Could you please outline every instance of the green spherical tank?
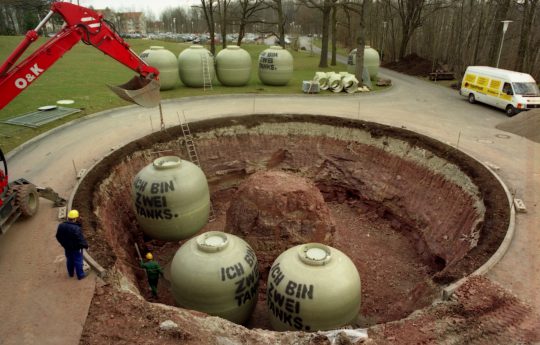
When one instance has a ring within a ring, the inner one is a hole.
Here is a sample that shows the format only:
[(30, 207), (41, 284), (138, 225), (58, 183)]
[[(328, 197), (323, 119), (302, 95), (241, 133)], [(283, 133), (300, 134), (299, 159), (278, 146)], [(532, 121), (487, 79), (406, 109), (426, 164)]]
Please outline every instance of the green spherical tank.
[[(179, 53), (178, 60), (179, 72), (180, 78), (185, 85), (191, 87), (203, 87), (205, 83), (205, 78), (209, 78), (206, 81), (211, 83), (214, 79), (215, 75), (214, 58), (211, 52), (200, 45), (193, 45)], [(205, 77), (203, 70), (207, 69), (207, 76)]]
[(151, 66), (156, 68), (159, 70), (160, 90), (166, 90), (173, 89), (177, 84), (179, 80), (178, 73), (178, 65), (175, 54), (161, 46), (152, 46), (140, 54), (141, 59)]
[(221, 50), (216, 57), (216, 67), (218, 80), (224, 85), (229, 86), (241, 86), (245, 85), (249, 82), (251, 71), (251, 66), (252, 64), (250, 55), (247, 51), (235, 45), (228, 45), (226, 49)]
[(287, 84), (291, 78), (293, 73), (293, 58), (291, 54), (280, 46), (273, 46), (260, 53), (258, 62), (259, 60), (258, 76), (262, 83), (266, 85), (278, 86), (282, 86)]
[(360, 310), (361, 287), (360, 276), (353, 262), (342, 252), (334, 248), (318, 243), (309, 243), (291, 248), (282, 253), (274, 262), (269, 272), (267, 288), (267, 304), (271, 325), (277, 331), (307, 331), (328, 330), (342, 327), (353, 323), (356, 319)]
[(194, 164), (174, 156), (165, 156), (157, 159), (152, 163), (143, 168), (135, 177), (132, 186), (132, 196), (137, 220), (144, 233), (151, 238), (167, 241), (177, 241), (191, 237), (206, 224), (209, 216), (210, 200), (208, 184), (205, 176), (202, 170)]
[(242, 239), (234, 235), (217, 231), (211, 231), (191, 239), (179, 248), (174, 257), (171, 266), (171, 274), (172, 292), (177, 304), (184, 308), (200, 311), (214, 316), (218, 316), (239, 324), (245, 323), (250, 316), (257, 302), (259, 274), (256, 255), (250, 246)]
[[(368, 70), (369, 75), (371, 80), (376, 80), (378, 73), (380, 65), (380, 60), (379, 53), (374, 49), (366, 45), (364, 49), (364, 65)], [(347, 71), (352, 74), (355, 74), (356, 62), (356, 55), (357, 49), (353, 49), (350, 53), (348, 57), (348, 62)]]

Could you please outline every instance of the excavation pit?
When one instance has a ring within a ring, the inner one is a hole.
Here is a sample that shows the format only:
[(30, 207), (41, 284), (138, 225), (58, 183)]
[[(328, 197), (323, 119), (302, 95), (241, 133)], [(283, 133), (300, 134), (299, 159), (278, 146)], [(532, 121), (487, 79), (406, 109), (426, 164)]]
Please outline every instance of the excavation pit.
[[(445, 144), (409, 131), (366, 122), (319, 116), (266, 116), (259, 115), (194, 122), (190, 124), (203, 170), (208, 178), (216, 221), (208, 224), (202, 231), (214, 230), (232, 232), (227, 215), (231, 201), (238, 197), (238, 188), (243, 181), (257, 172), (278, 171), (307, 179), (319, 189), (335, 223), (332, 245), (347, 254), (354, 261), (362, 280), (362, 303), (358, 326), (365, 327), (402, 319), (416, 310), (427, 307), (438, 297), (444, 286), (470, 274), (487, 261), (500, 245), (509, 223), (508, 202), (503, 188), (494, 176), (477, 161)], [(176, 127), (145, 137), (113, 152), (94, 167), (81, 184), (74, 200), (74, 206), (82, 211), (85, 230), (91, 246), (90, 254), (101, 264), (112, 271), (119, 284), (149, 299), (149, 293), (144, 272), (139, 269), (134, 243), (153, 254), (166, 269), (180, 244), (145, 239), (136, 222), (130, 194), (132, 180), (139, 170), (159, 156), (175, 155), (188, 159), (181, 128)], [(259, 302), (246, 327), (269, 329), (265, 298), (266, 276), (272, 260), (267, 254), (262, 254)], [(160, 281), (158, 302), (174, 305), (166, 279)], [(266, 241), (262, 247), (281, 248), (285, 243)], [(195, 328), (201, 315), (193, 314)]]

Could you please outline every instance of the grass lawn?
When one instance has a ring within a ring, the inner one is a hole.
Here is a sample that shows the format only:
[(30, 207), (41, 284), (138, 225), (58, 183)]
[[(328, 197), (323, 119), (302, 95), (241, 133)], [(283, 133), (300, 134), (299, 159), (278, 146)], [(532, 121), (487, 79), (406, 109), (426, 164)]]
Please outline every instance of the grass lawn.
[[(69, 121), (100, 111), (129, 104), (116, 96), (107, 88), (105, 84), (118, 85), (129, 80), (135, 73), (93, 47), (80, 43), (76, 45), (0, 112), (0, 121), (33, 111), (40, 106), (53, 105), (60, 99), (71, 99), (75, 101), (74, 107), (81, 108), (81, 112), (53, 122), (35, 129), (0, 123), (0, 147), (7, 152), (33, 137)], [(316, 55), (310, 56), (309, 52), (301, 51), (297, 52), (290, 50), (294, 58), (294, 74), (288, 85), (279, 87), (263, 85), (259, 80), (257, 74), (258, 57), (260, 52), (268, 47), (264, 45), (242, 45), (251, 54), (253, 63), (251, 79), (247, 86), (239, 87), (225, 87), (216, 82), (213, 89), (205, 91), (201, 88), (189, 88), (180, 83), (175, 89), (161, 92), (162, 99), (206, 95), (251, 93), (264, 94), (283, 94), (302, 93), (301, 86), (303, 80), (311, 80), (316, 71), (346, 70), (345, 65), (323, 69), (318, 68), (319, 57)], [(187, 43), (177, 43), (138, 39), (128, 41), (134, 51), (139, 54), (152, 45), (161, 45), (176, 55), (191, 45)], [(3, 62), (23, 38), (19, 36), (0, 36), (0, 62)], [(25, 56), (45, 42), (45, 38), (41, 38), (31, 46)]]

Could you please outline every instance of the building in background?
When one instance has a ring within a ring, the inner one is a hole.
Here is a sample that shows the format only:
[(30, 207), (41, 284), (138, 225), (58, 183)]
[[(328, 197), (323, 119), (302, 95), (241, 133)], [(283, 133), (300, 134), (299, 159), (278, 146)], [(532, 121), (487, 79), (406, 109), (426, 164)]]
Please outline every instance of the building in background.
[(137, 34), (146, 35), (147, 33), (145, 16), (143, 12), (125, 12), (116, 14), (120, 17), (120, 26), (117, 30), (123, 33), (130, 34)]
[(146, 20), (145, 16), (143, 12), (115, 12), (108, 8), (104, 9), (99, 9), (95, 11), (102, 14), (104, 18), (113, 24), (118, 32), (122, 35), (139, 35), (146, 36), (147, 33)]

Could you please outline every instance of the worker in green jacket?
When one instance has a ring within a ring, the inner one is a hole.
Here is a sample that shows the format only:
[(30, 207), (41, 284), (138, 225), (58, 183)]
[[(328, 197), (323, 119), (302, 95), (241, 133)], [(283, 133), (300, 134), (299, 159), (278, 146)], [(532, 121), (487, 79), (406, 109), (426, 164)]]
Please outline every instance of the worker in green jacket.
[(146, 270), (147, 275), (149, 284), (152, 292), (152, 296), (156, 298), (158, 297), (157, 292), (157, 287), (160, 275), (163, 276), (163, 272), (161, 267), (157, 262), (153, 260), (153, 256), (150, 252), (146, 254), (147, 263), (141, 260), (141, 267)]

